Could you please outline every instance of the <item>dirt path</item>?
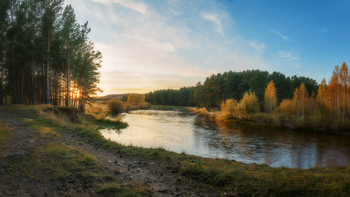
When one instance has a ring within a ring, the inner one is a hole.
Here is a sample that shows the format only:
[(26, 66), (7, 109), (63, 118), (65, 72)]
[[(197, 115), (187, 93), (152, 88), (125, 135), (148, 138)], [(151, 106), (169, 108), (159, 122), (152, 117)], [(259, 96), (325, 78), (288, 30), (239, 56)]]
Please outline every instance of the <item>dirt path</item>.
[(5, 121), (5, 123), (11, 131), (12, 131), (13, 135), (10, 140), (5, 146), (1, 147), (0, 148), (0, 159), (3, 158), (8, 158), (6, 157), (25, 155), (32, 151), (33, 151), (34, 147), (41, 143), (43, 143), (40, 139), (38, 133), (34, 132), (22, 125), (18, 119), (14, 118), (7, 117), (2, 114), (0, 114), (0, 118)]
[[(0, 119), (4, 120), (6, 125), (10, 129), (13, 134), (8, 142), (4, 146), (0, 147), (0, 163), (5, 164), (17, 159), (21, 159), (25, 157), (34, 151), (36, 147), (45, 144), (46, 140), (42, 139), (38, 133), (28, 128), (21, 123), (18, 119), (18, 117), (11, 117), (12, 114), (8, 113), (8, 111), (0, 111)], [(56, 192), (53, 191), (52, 186), (48, 187), (38, 183), (33, 182), (30, 178), (23, 176), (18, 172), (10, 173), (8, 168), (4, 165), (0, 165), (0, 196), (45, 196), (52, 193), (52, 196), (58, 196)]]
[[(64, 132), (61, 132), (62, 136), (59, 140), (64, 142), (71, 146), (78, 148), (96, 157), (101, 165), (113, 176), (123, 182), (133, 182), (145, 190), (149, 190), (152, 196), (214, 196), (219, 193), (202, 186), (198, 183), (183, 177), (178, 174), (180, 167), (180, 163), (174, 165), (174, 161), (172, 164), (156, 160), (143, 161), (136, 157), (127, 157), (119, 153), (117, 153), (85, 143), (81, 143), (78, 138)], [(4, 120), (6, 125), (10, 128), (14, 135), (9, 143), (0, 149), (0, 162), (13, 158), (25, 156), (33, 151), (36, 147), (48, 143), (48, 139), (41, 138), (39, 133), (32, 130), (20, 122), (19, 117), (10, 116), (5, 110), (0, 113), (0, 119)], [(48, 183), (42, 184), (33, 182), (29, 179), (23, 177), (19, 174), (11, 175), (11, 177), (5, 173), (1, 173), (0, 176), (0, 196), (14, 195), (20, 196), (24, 194), (27, 196), (44, 196), (48, 194), (55, 196), (59, 196), (59, 191), (55, 191), (59, 186)], [(6, 171), (0, 164), (0, 172)]]
[(97, 157), (101, 165), (105, 167), (121, 179), (125, 181), (133, 181), (143, 187), (149, 188), (152, 192), (154, 196), (213, 196), (213, 191), (210, 190), (190, 180), (180, 176), (178, 173), (180, 167), (180, 163), (176, 166), (159, 161), (143, 161), (136, 157), (125, 157), (121, 154), (102, 149), (86, 144), (75, 143), (71, 140), (70, 144), (78, 147)]

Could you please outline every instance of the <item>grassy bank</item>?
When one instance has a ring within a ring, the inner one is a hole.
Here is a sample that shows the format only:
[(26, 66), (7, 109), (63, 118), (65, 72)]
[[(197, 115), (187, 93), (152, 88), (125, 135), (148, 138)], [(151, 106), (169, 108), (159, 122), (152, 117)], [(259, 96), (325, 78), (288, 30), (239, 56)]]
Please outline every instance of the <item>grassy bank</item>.
[[(137, 191), (136, 187), (131, 183), (122, 183), (111, 176), (98, 164), (98, 160), (94, 157), (78, 149), (59, 143), (50, 143), (50, 144), (36, 148), (32, 154), (26, 155), (22, 158), (16, 157), (11, 158), (1, 163), (2, 167), (6, 168), (9, 175), (22, 177), (23, 179), (28, 178), (33, 181), (36, 181), (40, 183), (50, 183), (49, 187), (56, 186), (60, 194), (64, 196), (77, 196), (76, 190), (83, 190), (84, 192), (78, 195), (88, 195), (96, 192), (98, 195), (105, 196), (142, 196), (140, 191)], [(20, 192), (21, 195), (25, 195), (25, 193)], [(49, 188), (53, 190), (55, 188)]]
[(306, 123), (299, 122), (285, 121), (278, 121), (273, 117), (269, 114), (263, 113), (258, 113), (243, 117), (240, 118), (236, 117), (226, 117), (219, 111), (209, 111), (204, 108), (189, 108), (189, 111), (195, 112), (197, 115), (209, 118), (211, 121), (222, 122), (233, 122), (236, 124), (252, 128), (269, 128), (287, 130), (294, 130), (310, 132), (316, 132), (332, 134), (341, 135), (350, 135), (349, 130), (344, 128), (340, 128), (336, 129), (329, 127), (322, 126), (318, 126), (313, 123), (304, 122)]
[[(17, 185), (20, 189), (17, 191), (1, 191), (4, 192), (21, 196), (28, 195), (26, 192), (28, 188), (26, 184), (34, 183), (38, 189), (36, 192), (40, 197), (48, 194), (55, 194), (61, 196), (129, 196), (149, 196), (148, 191), (142, 190), (132, 182), (122, 182), (114, 177), (101, 166), (97, 158), (82, 150), (68, 145), (65, 143), (62, 135), (63, 129), (71, 128), (67, 132), (72, 132), (78, 127), (85, 127), (93, 130), (97, 130), (100, 121), (87, 116), (79, 117), (79, 121), (75, 123), (64, 117), (47, 110), (48, 106), (27, 106), (13, 105), (11, 106), (1, 106), (0, 110), (9, 117), (14, 117), (19, 120), (34, 133), (32, 138), (35, 139), (38, 135), (38, 143), (34, 143), (29, 153), (17, 153), (11, 154), (5, 158), (1, 158), (0, 163), (0, 168), (5, 174), (1, 177)], [(1, 120), (0, 125), (0, 135), (1, 143), (5, 144), (11, 133)], [(105, 121), (101, 124), (116, 127), (122, 127), (126, 125), (118, 122)], [(76, 135), (74, 132), (70, 134)]]
[(211, 185), (224, 188), (229, 193), (236, 196), (349, 196), (350, 190), (350, 167), (315, 168), (304, 170), (300, 169), (278, 168), (272, 168), (266, 165), (250, 164), (245, 164), (228, 160), (214, 159), (204, 159), (194, 162), (184, 161), (181, 172), (184, 175)]
[[(179, 154), (161, 149), (151, 149), (128, 146), (124, 146), (106, 139), (102, 136), (97, 127), (93, 124), (86, 122), (78, 124), (66, 121), (50, 114), (37, 112), (37, 116), (33, 116), (32, 124), (33, 128), (37, 125), (44, 127), (48, 127), (55, 131), (61, 132), (77, 137), (83, 143), (87, 143), (125, 155), (130, 157), (134, 156), (146, 160), (155, 160), (165, 162), (171, 166), (180, 169), (177, 173), (181, 176), (196, 180), (201, 184), (216, 188), (224, 194), (235, 196), (348, 196), (350, 192), (350, 166), (306, 169), (272, 168), (266, 165), (252, 164), (246, 164), (229, 160), (221, 159), (207, 159), (189, 155)], [(49, 158), (47, 164), (53, 165), (57, 162), (59, 166), (71, 165), (73, 169), (64, 169), (59, 177), (65, 178), (66, 170), (75, 172), (75, 167), (83, 166), (80, 172), (78, 168), (78, 176), (91, 177), (95, 180), (101, 180), (107, 178), (102, 174), (95, 167), (96, 160), (91, 156), (82, 154), (71, 148), (61, 144), (52, 144), (44, 148), (40, 148), (33, 154), (32, 158), (38, 158), (45, 157)], [(111, 183), (106, 183), (98, 186), (101, 192), (119, 191), (121, 186), (113, 182)], [(71, 155), (75, 155), (80, 159), (74, 159), (71, 164), (63, 163), (68, 158), (76, 157)], [(49, 170), (61, 169), (56, 167), (52, 169), (41, 168)], [(63, 161), (55, 161), (56, 156)], [(50, 161), (51, 153), (54, 160)], [(97, 174), (90, 173), (97, 170)], [(34, 165), (36, 160), (31, 159)], [(61, 150), (62, 146), (65, 150)]]

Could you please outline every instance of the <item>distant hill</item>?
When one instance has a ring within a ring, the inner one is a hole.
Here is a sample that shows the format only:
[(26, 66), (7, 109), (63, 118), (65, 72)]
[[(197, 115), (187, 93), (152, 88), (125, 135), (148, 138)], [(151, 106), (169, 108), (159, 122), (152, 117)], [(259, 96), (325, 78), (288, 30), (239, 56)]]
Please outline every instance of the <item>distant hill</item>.
[(99, 97), (97, 97), (97, 99), (104, 100), (109, 100), (114, 98), (117, 99), (121, 99), (125, 96), (129, 96), (129, 94), (112, 94), (108, 95)]

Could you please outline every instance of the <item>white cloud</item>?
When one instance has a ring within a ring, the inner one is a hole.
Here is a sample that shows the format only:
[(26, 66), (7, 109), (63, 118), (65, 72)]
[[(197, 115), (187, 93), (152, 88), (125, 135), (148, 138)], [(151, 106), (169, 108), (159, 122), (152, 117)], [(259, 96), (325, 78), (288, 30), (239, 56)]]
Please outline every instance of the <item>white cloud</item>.
[(259, 43), (255, 41), (250, 41), (249, 44), (251, 47), (258, 51), (259, 51), (263, 52), (266, 47), (264, 43)]
[(217, 30), (221, 35), (223, 32), (223, 27), (221, 18), (215, 13), (209, 13), (203, 12), (201, 15), (203, 19), (205, 19), (213, 23), (217, 26)]
[(288, 52), (279, 51), (278, 54), (280, 57), (292, 60), (298, 60), (299, 58), (299, 56), (298, 55), (294, 55)]
[(285, 35), (284, 35), (281, 33), (277, 31), (271, 29), (270, 31), (275, 34), (282, 38), (284, 40), (289, 40), (289, 37)]
[(111, 3), (116, 3), (122, 6), (133, 10), (138, 12), (142, 14), (146, 14), (148, 8), (146, 4), (141, 2), (136, 2), (132, 0), (90, 0), (97, 3), (104, 3), (102, 4)]

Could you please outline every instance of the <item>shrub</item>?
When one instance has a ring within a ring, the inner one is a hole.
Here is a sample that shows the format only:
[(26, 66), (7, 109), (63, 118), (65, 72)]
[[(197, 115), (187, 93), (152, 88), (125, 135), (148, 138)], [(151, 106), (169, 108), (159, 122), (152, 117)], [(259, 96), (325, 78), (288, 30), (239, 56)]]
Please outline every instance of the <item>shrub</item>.
[(286, 121), (291, 120), (294, 113), (295, 108), (293, 103), (292, 100), (288, 99), (286, 99), (282, 101), (276, 112), (278, 115), (274, 116), (279, 120), (276, 121), (281, 122), (282, 122)]
[(237, 113), (238, 118), (244, 118), (249, 115), (251, 115), (260, 111), (260, 105), (256, 96), (254, 92), (250, 93), (251, 92), (246, 92), (243, 97), (235, 108), (235, 110)]
[(137, 106), (139, 104), (145, 102), (145, 95), (141, 94), (131, 94), (128, 96), (127, 103), (133, 106)]
[(140, 102), (142, 103), (138, 103), (137, 108), (142, 109), (148, 109), (149, 108), (149, 104), (146, 102)]
[(123, 102), (121, 100), (117, 99), (112, 99), (110, 100), (109, 100), (107, 104), (108, 110), (111, 113), (115, 115), (122, 113), (124, 110)]
[(207, 109), (203, 107), (204, 108), (198, 108), (200, 109), (196, 108), (190, 108), (189, 110), (194, 112), (198, 115), (206, 115), (208, 113)]
[(132, 105), (128, 103), (125, 103), (124, 106), (124, 110), (127, 112), (132, 109)]
[(222, 102), (221, 105), (221, 109), (220, 114), (221, 118), (225, 120), (226, 119), (230, 119), (234, 118), (235, 108), (237, 104), (237, 101), (234, 99), (227, 99), (227, 100)]

